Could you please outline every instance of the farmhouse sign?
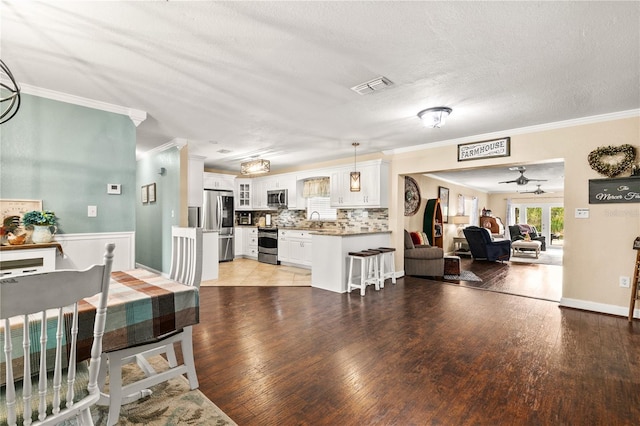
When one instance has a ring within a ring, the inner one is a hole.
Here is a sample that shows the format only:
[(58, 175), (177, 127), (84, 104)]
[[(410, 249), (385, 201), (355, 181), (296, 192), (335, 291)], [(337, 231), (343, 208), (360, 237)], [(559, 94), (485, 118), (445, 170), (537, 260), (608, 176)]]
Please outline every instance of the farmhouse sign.
[(597, 179), (589, 179), (589, 204), (622, 203), (640, 203), (640, 177), (629, 177), (627, 178)]
[(505, 138), (485, 141), (462, 144), (458, 144), (458, 161), (463, 161), (489, 158), (510, 156), (510, 137)]

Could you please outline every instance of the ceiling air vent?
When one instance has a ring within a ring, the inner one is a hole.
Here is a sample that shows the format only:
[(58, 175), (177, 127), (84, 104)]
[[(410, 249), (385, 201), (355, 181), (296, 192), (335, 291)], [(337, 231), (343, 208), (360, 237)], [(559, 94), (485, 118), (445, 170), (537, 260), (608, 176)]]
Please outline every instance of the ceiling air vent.
[(350, 89), (361, 95), (367, 94), (382, 90), (389, 86), (393, 84), (392, 82), (385, 77), (382, 76), (377, 78), (361, 84), (355, 86)]

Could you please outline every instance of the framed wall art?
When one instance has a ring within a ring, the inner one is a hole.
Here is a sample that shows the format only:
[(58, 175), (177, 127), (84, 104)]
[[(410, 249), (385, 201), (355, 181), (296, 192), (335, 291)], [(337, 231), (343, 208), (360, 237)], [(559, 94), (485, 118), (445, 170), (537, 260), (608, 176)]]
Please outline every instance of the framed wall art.
[(467, 143), (458, 145), (458, 161), (464, 161), (500, 157), (506, 157), (510, 156), (510, 137), (479, 142)]
[(443, 219), (443, 223), (448, 223), (449, 209), (449, 189), (445, 187), (439, 186), (438, 189), (438, 197), (440, 200), (440, 204), (442, 211)]
[(144, 204), (148, 203), (148, 185), (145, 185), (141, 187), (141, 202)]
[(152, 203), (156, 202), (156, 183), (151, 183), (153, 184), (148, 185), (148, 199), (150, 203)]

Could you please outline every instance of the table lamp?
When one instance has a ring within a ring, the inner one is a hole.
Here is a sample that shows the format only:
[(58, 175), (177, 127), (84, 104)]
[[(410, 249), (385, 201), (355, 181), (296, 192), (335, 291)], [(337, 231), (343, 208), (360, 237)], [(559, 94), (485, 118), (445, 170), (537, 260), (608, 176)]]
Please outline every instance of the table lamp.
[(464, 236), (463, 231), (463, 230), (465, 226), (463, 225), (469, 224), (469, 216), (459, 215), (457, 215), (452, 217), (452, 223), (458, 225), (457, 232), (459, 237), (460, 236)]

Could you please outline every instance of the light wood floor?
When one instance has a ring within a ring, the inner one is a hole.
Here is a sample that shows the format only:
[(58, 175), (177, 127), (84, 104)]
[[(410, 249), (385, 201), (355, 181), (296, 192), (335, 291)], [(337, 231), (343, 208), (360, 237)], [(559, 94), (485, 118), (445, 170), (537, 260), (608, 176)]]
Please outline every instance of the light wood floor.
[(266, 287), (311, 286), (311, 270), (283, 265), (274, 265), (263, 263), (248, 259), (239, 258), (229, 262), (223, 262), (219, 264), (219, 278), (215, 280), (202, 281), (201, 286), (235, 286), (239, 287), (256, 286)]

